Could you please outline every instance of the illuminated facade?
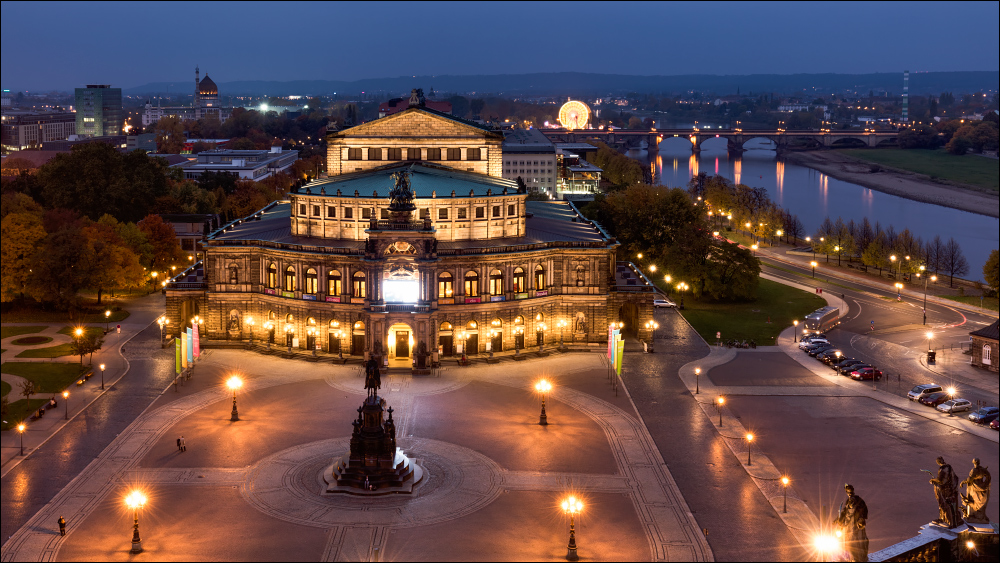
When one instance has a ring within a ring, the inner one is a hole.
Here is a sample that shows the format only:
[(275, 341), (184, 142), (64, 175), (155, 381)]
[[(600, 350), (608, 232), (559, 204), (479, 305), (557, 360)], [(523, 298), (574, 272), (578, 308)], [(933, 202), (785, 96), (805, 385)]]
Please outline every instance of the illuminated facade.
[[(420, 108), (412, 108), (355, 128), (331, 134), (332, 176), (306, 184), (284, 200), (211, 234), (205, 244), (205, 261), (171, 280), (166, 289), (168, 318), (189, 319), (198, 314), (204, 321), (202, 331), (211, 340), (247, 340), (254, 329), (258, 341), (365, 357), (374, 352), (404, 365), (421, 344), (435, 357), (483, 353), (564, 341), (598, 345), (606, 341), (608, 322), (622, 320), (635, 328), (651, 318), (652, 289), (647, 280), (614, 259), (618, 243), (565, 202), (529, 202), (514, 182), (489, 174), (492, 152), (477, 160), (436, 161), (425, 159), (363, 165), (361, 171), (344, 172), (344, 154), (356, 148), (373, 148), (374, 131), (384, 131), (383, 145), (403, 140), (425, 151), (440, 147), (450, 139), (461, 139), (462, 147), (492, 149), (493, 133), (467, 122)], [(396, 196), (404, 183), (412, 195), (412, 212), (395, 209)], [(427, 136), (410, 137), (400, 132), (425, 129)]]

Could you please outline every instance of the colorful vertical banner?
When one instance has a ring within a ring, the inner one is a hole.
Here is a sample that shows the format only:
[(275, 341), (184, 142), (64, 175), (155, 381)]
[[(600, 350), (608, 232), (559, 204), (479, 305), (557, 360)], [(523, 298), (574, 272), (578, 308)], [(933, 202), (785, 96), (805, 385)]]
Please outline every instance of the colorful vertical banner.
[(613, 341), (614, 343), (613, 336), (613, 329), (609, 324), (608, 333), (608, 337), (607, 358), (612, 359), (614, 354), (613, 351), (614, 346)]
[(616, 344), (616, 349), (615, 368), (618, 375), (621, 375), (623, 355), (624, 351), (624, 341), (618, 340)]
[(200, 339), (199, 324), (193, 324), (193, 358), (200, 358)]
[(189, 345), (186, 332), (182, 330), (180, 335), (181, 355), (181, 365), (183, 369), (187, 369), (188, 365), (187, 359), (188, 355), (188, 347)]
[(195, 346), (192, 327), (191, 329), (190, 327), (186, 329), (188, 345), (187, 352), (187, 360), (188, 364), (193, 366), (194, 362), (194, 348)]
[(182, 362), (181, 355), (182, 357), (181, 343), (181, 339), (175, 339), (175, 373), (180, 374), (182, 370)]

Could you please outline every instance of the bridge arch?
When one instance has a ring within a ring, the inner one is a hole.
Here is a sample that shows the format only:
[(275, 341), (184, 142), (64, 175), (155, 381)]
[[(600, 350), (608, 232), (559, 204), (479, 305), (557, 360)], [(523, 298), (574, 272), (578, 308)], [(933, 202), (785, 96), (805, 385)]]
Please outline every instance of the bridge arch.
[(833, 140), (830, 144), (831, 147), (839, 148), (848, 147), (867, 147), (868, 145), (867, 139), (860, 135), (856, 136), (839, 136)]

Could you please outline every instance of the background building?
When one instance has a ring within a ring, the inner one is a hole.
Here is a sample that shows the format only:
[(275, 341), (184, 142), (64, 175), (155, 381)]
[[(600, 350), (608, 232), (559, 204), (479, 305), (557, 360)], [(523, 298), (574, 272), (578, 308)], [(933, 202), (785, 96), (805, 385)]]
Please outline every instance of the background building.
[(537, 129), (518, 129), (505, 132), (504, 142), (502, 146), (503, 156), (503, 178), (515, 181), (519, 176), (523, 180), (529, 192), (543, 192), (555, 198), (558, 175), (557, 151), (554, 144)]
[(18, 110), (9, 110), (3, 112), (0, 122), (2, 126), (2, 137), (0, 141), (4, 155), (20, 150), (40, 148), (42, 143), (67, 139), (72, 135), (76, 134), (76, 114), (69, 112), (42, 112)]
[(196, 159), (180, 165), (184, 172), (184, 178), (196, 180), (205, 172), (226, 172), (237, 176), (241, 179), (247, 179), (259, 181), (278, 173), (287, 170), (298, 158), (298, 150), (283, 150), (279, 147), (272, 147), (271, 151), (263, 150), (209, 150), (198, 153)]
[(204, 78), (200, 78), (200, 69), (196, 65), (195, 74), (195, 81), (192, 102), (192, 106), (167, 106), (153, 105), (151, 100), (147, 100), (142, 116), (143, 127), (147, 127), (166, 116), (176, 117), (182, 120), (197, 120), (205, 117), (214, 116), (222, 123), (231, 117), (233, 108), (221, 105), (218, 88), (214, 81), (206, 74)]
[(113, 88), (109, 85), (89, 85), (85, 88), (75, 88), (76, 130), (76, 135), (101, 136), (113, 136), (121, 134), (124, 123), (124, 114), (122, 104), (121, 88)]

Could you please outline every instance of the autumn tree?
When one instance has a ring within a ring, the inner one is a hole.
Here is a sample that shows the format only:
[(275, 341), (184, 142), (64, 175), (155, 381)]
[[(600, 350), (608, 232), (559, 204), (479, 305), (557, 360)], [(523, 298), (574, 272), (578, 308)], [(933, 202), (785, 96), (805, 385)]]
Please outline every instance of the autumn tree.
[(186, 139), (185, 130), (183, 123), (179, 118), (172, 116), (163, 116), (155, 125), (157, 152), (165, 154), (180, 154), (183, 150)]
[(160, 271), (168, 270), (172, 264), (180, 259), (181, 251), (173, 226), (163, 221), (162, 217), (150, 214), (137, 224), (138, 228), (145, 236), (152, 249), (152, 259), (149, 270)]
[(35, 214), (20, 212), (7, 214), (2, 221), (0, 240), (0, 291), (3, 301), (7, 302), (23, 295), (30, 281), (34, 257), (46, 236), (40, 216)]
[(983, 277), (993, 295), (996, 295), (1000, 289), (1000, 251), (995, 249), (990, 252), (989, 257), (983, 267)]

